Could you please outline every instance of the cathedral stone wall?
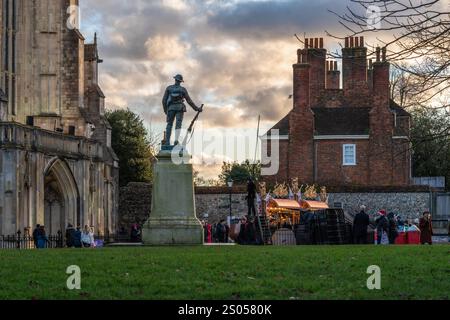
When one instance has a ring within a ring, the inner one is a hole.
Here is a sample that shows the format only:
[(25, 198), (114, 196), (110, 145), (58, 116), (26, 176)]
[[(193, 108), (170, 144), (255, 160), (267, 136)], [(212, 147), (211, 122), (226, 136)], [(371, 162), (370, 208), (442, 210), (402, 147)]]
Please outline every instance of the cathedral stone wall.
[(68, 10), (71, 5), (78, 5), (79, 0), (2, 0), (0, 4), (0, 74), (5, 75), (0, 78), (0, 234), (10, 234), (32, 227), (36, 224), (44, 224), (50, 234), (66, 228), (67, 224), (92, 226), (98, 234), (115, 233), (117, 225), (118, 184), (118, 159), (111, 147), (111, 128), (104, 116), (105, 97), (98, 84), (98, 64), (102, 62), (98, 53), (96, 35), (93, 43), (86, 44), (85, 39), (76, 26), (67, 23), (76, 12)]

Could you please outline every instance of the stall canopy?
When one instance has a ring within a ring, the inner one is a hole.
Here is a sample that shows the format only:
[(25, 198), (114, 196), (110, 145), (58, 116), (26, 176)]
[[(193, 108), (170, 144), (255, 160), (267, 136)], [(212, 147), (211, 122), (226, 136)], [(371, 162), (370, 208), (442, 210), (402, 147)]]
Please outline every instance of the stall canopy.
[(329, 209), (329, 207), (325, 202), (315, 201), (310, 201), (302, 200), (300, 205), (302, 210), (313, 211), (324, 210)]
[(283, 199), (271, 199), (268, 206), (270, 208), (276, 208), (292, 210), (299, 210), (301, 209), (300, 205), (297, 201), (293, 200)]

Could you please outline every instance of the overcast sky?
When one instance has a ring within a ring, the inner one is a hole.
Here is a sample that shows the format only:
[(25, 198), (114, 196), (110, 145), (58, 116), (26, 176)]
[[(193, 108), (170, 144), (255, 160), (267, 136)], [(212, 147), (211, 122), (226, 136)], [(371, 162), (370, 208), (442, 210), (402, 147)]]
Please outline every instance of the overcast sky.
[[(222, 127), (234, 133), (241, 129), (250, 129), (251, 135), (256, 137), (257, 117), (261, 114), (263, 130), (267, 129), (287, 114), (292, 107), (292, 100), (287, 99), (292, 91), (292, 64), (296, 62), (296, 51), (300, 45), (293, 34), (311, 37), (325, 37), (325, 30), (337, 31), (339, 27), (337, 19), (329, 10), (344, 12), (349, 0), (150, 0), (80, 0), (82, 8), (81, 29), (88, 40), (92, 40), (94, 31), (98, 32), (101, 56), (104, 60), (100, 73), (100, 83), (107, 97), (107, 107), (120, 108), (128, 107), (141, 115), (154, 130), (161, 132), (164, 122), (161, 101), (165, 87), (173, 82), (172, 77), (178, 73), (183, 74), (192, 98), (198, 104), (205, 103), (208, 109), (202, 116), (203, 126), (211, 128), (212, 134), (218, 134)], [(205, 156), (232, 160), (244, 160), (249, 154), (227, 150)], [(325, 39), (328, 49), (338, 49), (338, 43), (335, 39)], [(205, 176), (215, 175), (217, 166), (202, 169)], [(185, 127), (193, 116), (192, 112), (186, 116)], [(250, 141), (250, 150), (254, 148), (254, 141)]]

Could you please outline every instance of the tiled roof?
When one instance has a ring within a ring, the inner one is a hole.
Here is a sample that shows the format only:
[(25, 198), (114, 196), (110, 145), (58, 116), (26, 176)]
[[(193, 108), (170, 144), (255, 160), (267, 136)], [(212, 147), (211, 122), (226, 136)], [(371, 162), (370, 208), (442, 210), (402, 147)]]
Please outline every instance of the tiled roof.
[[(355, 107), (343, 107), (333, 108), (317, 107), (312, 109), (315, 115), (315, 135), (368, 135), (370, 130), (370, 119), (369, 115), (371, 108)], [(278, 122), (272, 129), (279, 129), (279, 135), (289, 135), (289, 114)], [(389, 108), (399, 116), (411, 116), (408, 112), (392, 100)], [(267, 134), (270, 138), (270, 129)]]
[(369, 116), (370, 108), (359, 108), (342, 107), (338, 108), (316, 108), (312, 109), (315, 115), (315, 135), (365, 135), (369, 134)]
[(289, 117), (290, 113), (281, 120), (272, 128), (265, 134), (269, 137), (271, 136), (271, 130), (279, 130), (279, 135), (288, 135), (289, 133)]
[(390, 103), (390, 107), (393, 112), (397, 113), (398, 116), (411, 116), (405, 109), (400, 106), (393, 100), (391, 100)]

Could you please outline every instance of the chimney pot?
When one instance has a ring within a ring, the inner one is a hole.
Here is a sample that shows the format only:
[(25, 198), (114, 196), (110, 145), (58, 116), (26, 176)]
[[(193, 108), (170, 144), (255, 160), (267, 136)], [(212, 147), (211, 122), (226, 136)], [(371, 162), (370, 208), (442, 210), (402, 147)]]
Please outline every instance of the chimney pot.
[(365, 47), (364, 38), (362, 35), (360, 38), (360, 45), (361, 47)]
[(322, 38), (321, 37), (319, 41), (320, 43), (319, 44), (321, 49), (325, 48), (324, 47), (324, 39)]
[(337, 61), (334, 61), (334, 71), (338, 71), (338, 65)]
[(377, 47), (376, 50), (376, 62), (380, 62), (380, 55), (381, 51), (380, 47)]
[(354, 37), (350, 37), (350, 48), (353, 48), (354, 46)]
[(382, 61), (384, 62), (386, 61), (386, 57), (387, 49), (388, 48), (384, 47), (382, 49)]
[(304, 48), (307, 49), (308, 47), (308, 38), (305, 38), (304, 41)]
[(348, 48), (349, 46), (349, 39), (347, 36), (345, 39), (345, 48)]
[(314, 49), (315, 47), (316, 49), (319, 48), (319, 39), (317, 38), (314, 39), (315, 41)]
[(359, 38), (357, 37), (354, 38), (355, 43), (355, 47), (359, 47)]

